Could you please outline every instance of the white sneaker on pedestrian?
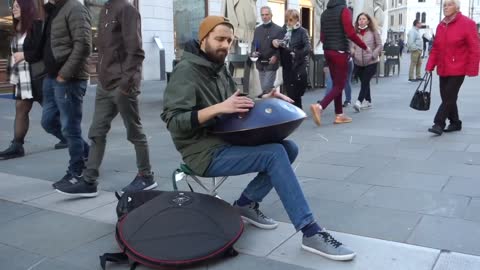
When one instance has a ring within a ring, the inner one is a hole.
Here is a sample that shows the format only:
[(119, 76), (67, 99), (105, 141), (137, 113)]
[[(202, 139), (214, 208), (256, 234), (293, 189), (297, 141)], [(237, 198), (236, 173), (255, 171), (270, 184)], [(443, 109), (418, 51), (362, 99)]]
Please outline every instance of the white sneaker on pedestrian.
[(373, 107), (372, 103), (366, 100), (364, 100), (361, 105), (361, 109), (365, 110), (367, 109), (371, 109)]
[(362, 109), (362, 103), (361, 105), (360, 101), (357, 100), (353, 106), (353, 107), (356, 112), (360, 112), (361, 107)]

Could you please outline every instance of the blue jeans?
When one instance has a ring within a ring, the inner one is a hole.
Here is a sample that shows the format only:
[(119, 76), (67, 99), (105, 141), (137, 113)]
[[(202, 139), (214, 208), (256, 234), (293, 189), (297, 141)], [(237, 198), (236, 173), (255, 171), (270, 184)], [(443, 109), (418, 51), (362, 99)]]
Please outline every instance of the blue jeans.
[[(351, 102), (351, 95), (352, 91), (351, 88), (351, 84), (352, 74), (354, 66), (353, 61), (350, 59), (348, 63), (348, 69), (347, 78), (345, 86), (345, 97), (346, 95), (345, 101), (350, 102)], [(326, 85), (325, 97), (330, 92), (333, 86), (332, 78), (330, 72), (328, 72), (325, 83)]]
[(87, 80), (73, 80), (61, 83), (56, 81), (55, 77), (47, 76), (43, 82), (43, 98), (42, 127), (49, 133), (53, 134), (58, 133), (58, 126), (56, 118), (60, 114), (61, 133), (67, 142), (70, 158), (68, 171), (77, 174), (81, 174), (85, 166), (84, 161), (84, 157), (88, 156), (89, 145), (82, 138), (81, 126), (82, 114), (83, 96), (85, 95), (87, 84)]
[(286, 140), (281, 143), (277, 143), (254, 146), (227, 146), (217, 150), (209, 167), (205, 173), (205, 177), (230, 176), (240, 175), (255, 172), (259, 173), (248, 185), (243, 192), (243, 195), (254, 202), (261, 202), (266, 195), (274, 188), (279, 196), (282, 203), (288, 215), (296, 230), (300, 230), (307, 225), (315, 221), (313, 216), (291, 165), (294, 161), (298, 154), (298, 147), (294, 142)]

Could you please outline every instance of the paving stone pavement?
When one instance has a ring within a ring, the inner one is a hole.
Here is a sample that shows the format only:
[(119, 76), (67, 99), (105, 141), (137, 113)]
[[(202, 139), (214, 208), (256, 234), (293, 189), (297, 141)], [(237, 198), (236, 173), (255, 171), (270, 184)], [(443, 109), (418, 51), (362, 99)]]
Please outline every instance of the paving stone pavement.
[[(459, 106), (463, 127), (462, 132), (433, 136), (427, 132), (439, 103), (438, 77), (434, 78), (431, 111), (416, 112), (407, 106), (417, 84), (407, 82), (408, 54), (402, 62), (404, 72), (398, 77), (379, 78), (379, 83), (372, 82), (373, 109), (355, 113), (351, 107), (345, 111), (354, 119), (351, 124), (333, 125), (333, 106), (329, 106), (324, 113), (322, 126), (318, 129), (309, 117), (290, 138), (300, 145), (300, 155), (293, 165), (319, 223), (336, 233), (339, 238), (356, 249), (359, 255), (353, 263), (337, 263), (304, 253), (299, 248), (299, 235), (294, 232), (275, 192), (270, 193), (261, 205), (265, 213), (282, 222), (277, 230), (270, 232), (259, 231), (249, 227), (236, 246), (242, 252), (239, 257), (218, 263), (199, 267), (194, 269), (377, 269), (453, 270), (460, 269), (480, 269), (478, 240), (480, 236), (480, 124), (478, 118), (479, 78), (467, 78), (460, 92)], [(67, 150), (53, 150), (56, 140), (40, 128), (41, 108), (35, 104), (30, 116), (30, 128), (25, 144), (26, 156), (20, 159), (0, 161), (0, 269), (98, 269), (98, 254), (115, 251), (115, 245), (112, 234), (115, 220), (115, 199), (112, 192), (120, 189), (134, 178), (136, 170), (134, 149), (126, 140), (126, 134), (120, 119), (115, 119), (108, 137), (107, 151), (101, 170), (101, 196), (94, 199), (80, 200), (67, 199), (53, 191), (50, 184), (63, 176), (67, 161)], [(164, 83), (159, 82), (144, 82), (140, 105), (143, 123), (149, 140), (152, 163), (160, 190), (171, 190), (171, 173), (180, 162), (180, 158), (160, 117)], [(15, 105), (12, 100), (0, 99), (0, 147), (6, 147), (11, 139)], [(219, 196), (230, 202), (236, 199), (252, 175), (230, 177), (220, 190)], [(82, 126), (85, 137), (92, 117), (95, 92), (92, 86), (86, 93)], [(324, 89), (307, 92), (304, 98), (305, 106), (322, 96)], [(359, 84), (354, 84), (353, 98), (358, 94)], [(127, 269), (122, 266), (109, 269)]]

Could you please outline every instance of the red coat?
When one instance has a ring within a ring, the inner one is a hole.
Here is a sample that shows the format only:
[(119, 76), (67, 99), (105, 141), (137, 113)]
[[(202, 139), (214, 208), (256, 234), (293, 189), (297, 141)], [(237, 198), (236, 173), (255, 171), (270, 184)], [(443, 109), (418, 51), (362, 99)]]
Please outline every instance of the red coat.
[(480, 44), (475, 22), (458, 12), (454, 20), (447, 24), (443, 20), (437, 27), (432, 49), (426, 67), (426, 71), (433, 71), (437, 66), (437, 72), (439, 76), (459, 76), (463, 75), (472, 76), (477, 76), (479, 73), (480, 51)]

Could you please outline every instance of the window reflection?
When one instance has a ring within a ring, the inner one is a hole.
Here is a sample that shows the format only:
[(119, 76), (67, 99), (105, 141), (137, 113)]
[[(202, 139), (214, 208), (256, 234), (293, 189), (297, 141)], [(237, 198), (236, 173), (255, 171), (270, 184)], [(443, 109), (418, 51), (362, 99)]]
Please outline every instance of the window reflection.
[(175, 51), (175, 55), (176, 59), (180, 59), (181, 55), (183, 54), (183, 50), (186, 43), (192, 39), (196, 39), (198, 35), (198, 28), (202, 19), (206, 17), (206, 6), (205, 1), (191, 0), (174, 0), (173, 4), (174, 16), (174, 29)]
[(13, 20), (11, 12), (11, 8), (13, 0), (0, 0), (0, 55), (0, 59), (7, 58), (9, 51), (9, 47), (10, 37), (13, 32)]

